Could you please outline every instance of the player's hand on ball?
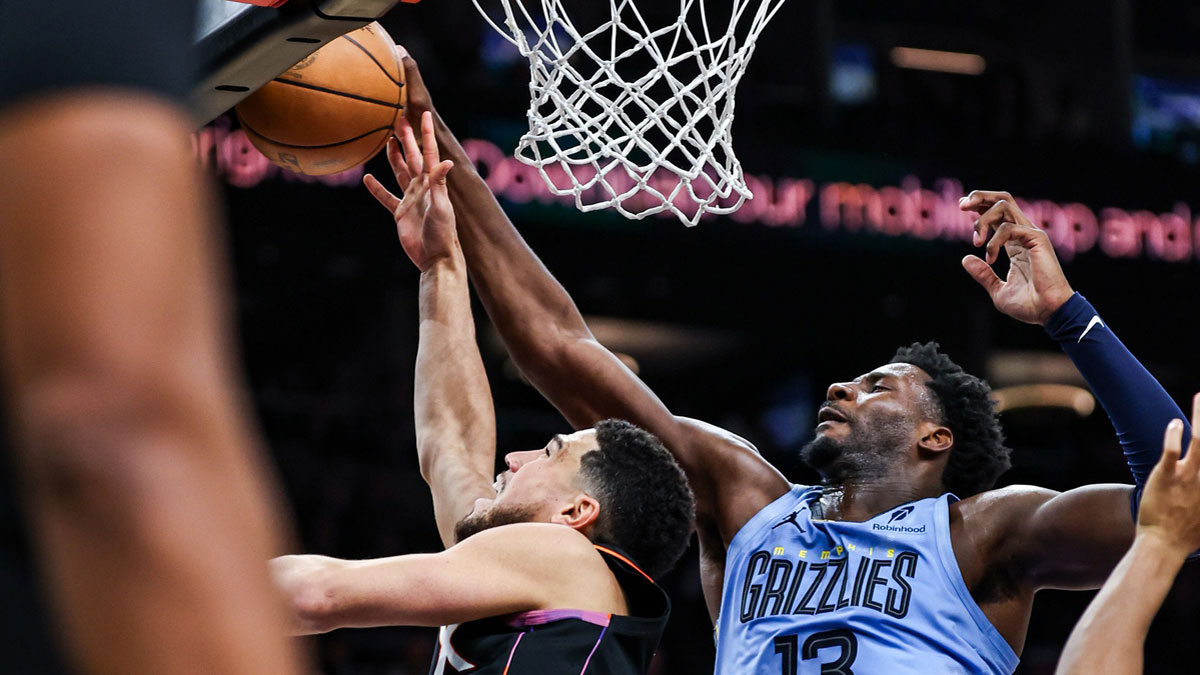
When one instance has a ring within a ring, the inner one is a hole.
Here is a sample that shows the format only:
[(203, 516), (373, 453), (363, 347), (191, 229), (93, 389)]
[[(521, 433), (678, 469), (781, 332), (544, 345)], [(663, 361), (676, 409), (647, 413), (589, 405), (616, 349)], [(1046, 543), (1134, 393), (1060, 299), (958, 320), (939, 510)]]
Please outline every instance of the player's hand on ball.
[(446, 186), (446, 178), (453, 165), (450, 160), (440, 161), (431, 113), (427, 112), (421, 118), (423, 142), (419, 147), (411, 126), (405, 120), (400, 123), (398, 144), (396, 138), (390, 139), (387, 148), (388, 159), (398, 184), (403, 186), (403, 198), (398, 198), (388, 190), (371, 174), (364, 175), (364, 183), (373, 196), (392, 213), (402, 247), (415, 265), (423, 272), (439, 259), (461, 255), (455, 227), (455, 217)]
[[(986, 247), (985, 256), (981, 258), (973, 255), (964, 258), (962, 264), (969, 274), (986, 289), (999, 311), (1023, 322), (1042, 324), (1074, 293), (1066, 279), (1047, 234), (1032, 223), (1019, 208), (1009, 193), (976, 190), (961, 199), (959, 205), (962, 210), (980, 214), (975, 226), (973, 245)], [(1001, 280), (991, 267), (998, 259), (1002, 246), (1008, 256), (1010, 265), (1006, 280)]]
[(1139, 509), (1138, 520), (1138, 536), (1154, 537), (1169, 550), (1183, 557), (1200, 548), (1200, 440), (1195, 433), (1200, 427), (1200, 394), (1193, 398), (1193, 434), (1187, 454), (1181, 460), (1183, 425), (1180, 420), (1173, 420), (1166, 430), (1163, 455), (1148, 479)]
[(434, 110), (429, 92), (424, 82), (416, 62), (403, 46), (397, 45), (396, 53), (399, 64), (404, 71), (406, 92), (405, 118), (414, 122), (420, 119), (426, 111)]

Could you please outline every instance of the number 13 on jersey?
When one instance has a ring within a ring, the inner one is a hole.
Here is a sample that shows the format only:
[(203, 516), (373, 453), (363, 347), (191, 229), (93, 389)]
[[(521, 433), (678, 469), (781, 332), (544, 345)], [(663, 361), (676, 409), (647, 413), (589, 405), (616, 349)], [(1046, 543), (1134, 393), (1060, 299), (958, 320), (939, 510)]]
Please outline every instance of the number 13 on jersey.
[(834, 675), (853, 675), (852, 667), (857, 653), (857, 639), (849, 629), (837, 629), (812, 634), (801, 644), (796, 634), (779, 635), (774, 638), (775, 653), (781, 656), (781, 675), (798, 675), (798, 660), (810, 660), (818, 658), (818, 651), (826, 648), (839, 650), (834, 658), (820, 663), (820, 673)]

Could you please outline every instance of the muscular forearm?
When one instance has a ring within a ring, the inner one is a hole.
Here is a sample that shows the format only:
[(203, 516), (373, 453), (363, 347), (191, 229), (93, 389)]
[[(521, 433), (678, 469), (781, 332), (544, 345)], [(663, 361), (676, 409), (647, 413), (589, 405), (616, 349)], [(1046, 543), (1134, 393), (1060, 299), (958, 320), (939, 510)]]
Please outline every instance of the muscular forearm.
[[(449, 128), (435, 114), (439, 151), (456, 162), (456, 170), (449, 176), (449, 190), (457, 212), (458, 230), (473, 285), (514, 362), (531, 383), (577, 427), (589, 426), (606, 417), (621, 417), (651, 429), (661, 435), (662, 429), (654, 429), (650, 420), (640, 419), (624, 397), (613, 398), (605, 380), (622, 367), (614, 356), (595, 341), (573, 300), (521, 237)], [(594, 386), (581, 386), (581, 379), (596, 380)]]
[(418, 451), (422, 473), (433, 490), (437, 522), (445, 543), (450, 546), (453, 526), (462, 515), (463, 500), (454, 498), (464, 487), (464, 472), (472, 485), (490, 485), (495, 453), (495, 428), (493, 404), (485, 371), (476, 341), (465, 265), (460, 253), (438, 261), (422, 273), (420, 285), (420, 335), (415, 377), (414, 403)]
[(1111, 672), (1132, 674), (1142, 672), (1144, 642), (1151, 623), (1184, 560), (1184, 554), (1169, 544), (1139, 534), (1130, 550), (1118, 565), (1079, 621), (1066, 644), (1057, 670), (1058, 674)]
[(532, 357), (560, 339), (590, 336), (583, 319), (570, 296), (554, 278), (519, 234), (449, 128), (435, 114), (438, 144), (443, 156), (453, 160), (457, 168), (449, 177), (449, 190), (456, 209), (459, 234), (472, 280), (485, 307), (515, 359)]
[[(1161, 453), (1163, 432), (1171, 419), (1187, 419), (1180, 408), (1157, 381), (1127, 349), (1101, 319), (1093, 307), (1080, 294), (1076, 294), (1050, 317), (1045, 326), (1047, 332), (1057, 341), (1086, 379), (1112, 421), (1134, 478), (1140, 490)], [(1192, 431), (1188, 427), (1185, 431), (1185, 445)]]

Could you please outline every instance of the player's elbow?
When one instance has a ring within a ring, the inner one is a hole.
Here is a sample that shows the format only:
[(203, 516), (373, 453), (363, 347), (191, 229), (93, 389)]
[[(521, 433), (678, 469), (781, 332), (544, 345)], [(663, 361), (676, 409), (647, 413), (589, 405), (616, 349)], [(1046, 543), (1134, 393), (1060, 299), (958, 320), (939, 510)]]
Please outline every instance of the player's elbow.
[(34, 500), (74, 519), (86, 519), (98, 528), (113, 529), (112, 536), (135, 531), (138, 520), (153, 517), (161, 492), (176, 489), (175, 478), (188, 472), (180, 470), (180, 462), (197, 462), (185, 431), (168, 416), (157, 414), (159, 405), (149, 393), (140, 393), (108, 379), (66, 378), (25, 388), (11, 399), (12, 418), (17, 428), (16, 451), (25, 470), (23, 479)]
[(294, 616), (298, 625), (303, 633), (322, 633), (331, 631), (338, 627), (339, 602), (334, 586), (328, 582), (328, 574), (315, 573), (309, 575), (292, 588), (290, 600)]
[(482, 480), (485, 484), (490, 482), (490, 478), (478, 476), (470, 472), (471, 452), (461, 439), (465, 432), (455, 423), (440, 424), (428, 424), (418, 431), (417, 440), (419, 472), (426, 483), (432, 486), (458, 485), (465, 483), (472, 483)]
[(560, 368), (568, 365), (581, 354), (597, 348), (603, 349), (585, 326), (578, 328), (562, 326), (552, 322), (540, 323), (532, 322), (522, 327), (523, 337), (518, 340), (505, 339), (505, 344), (516, 365), (524, 372)]
[(288, 555), (271, 560), (272, 574), (275, 584), (287, 602), (296, 634), (310, 634), (327, 632), (339, 627), (338, 617), (341, 613), (341, 603), (335, 582), (337, 571), (342, 562), (336, 559), (319, 556), (304, 555), (300, 556)]
[(418, 434), (418, 464), (419, 472), (422, 478), (427, 484), (431, 484), (436, 476), (439, 456), (437, 448), (431, 443), (420, 438), (420, 434)]
[[(146, 166), (161, 167), (178, 167), (179, 157), (190, 150), (187, 132), (191, 121), (171, 104), (151, 99), (119, 101), (109, 94), (98, 92), (93, 95), (75, 95), (70, 105), (61, 105), (47, 111), (39, 121), (43, 128), (53, 128), (53, 134), (47, 136), (52, 143), (42, 151), (52, 155), (69, 157), (76, 161), (92, 161), (110, 164), (116, 161), (133, 162)], [(130, 113), (139, 113), (138, 124), (130, 124)]]
[(419, 473), (427, 485), (434, 485), (437, 479), (443, 463), (447, 458), (445, 449), (435, 442), (422, 438), (422, 434), (418, 433), (418, 461)]

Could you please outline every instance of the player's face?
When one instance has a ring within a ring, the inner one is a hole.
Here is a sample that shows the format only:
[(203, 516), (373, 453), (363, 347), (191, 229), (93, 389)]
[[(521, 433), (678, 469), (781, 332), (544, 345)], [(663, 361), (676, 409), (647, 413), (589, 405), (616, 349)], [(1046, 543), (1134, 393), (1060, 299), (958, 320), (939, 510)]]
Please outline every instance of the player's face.
[(476, 500), (473, 511), (459, 524), (459, 539), (486, 528), (517, 522), (549, 522), (562, 506), (582, 491), (576, 480), (582, 456), (597, 447), (594, 429), (588, 429), (565, 435), (555, 436), (541, 449), (509, 453), (504, 457), (508, 469), (497, 476), (494, 485), (495, 497)]
[(904, 457), (917, 441), (917, 425), (930, 408), (932, 394), (924, 383), (930, 379), (923, 370), (909, 364), (896, 363), (883, 366), (847, 382), (835, 383), (828, 388), (826, 400), (818, 411), (816, 437), (802, 452), (804, 460), (830, 481), (839, 482), (851, 478), (869, 478), (884, 474), (897, 459)]

